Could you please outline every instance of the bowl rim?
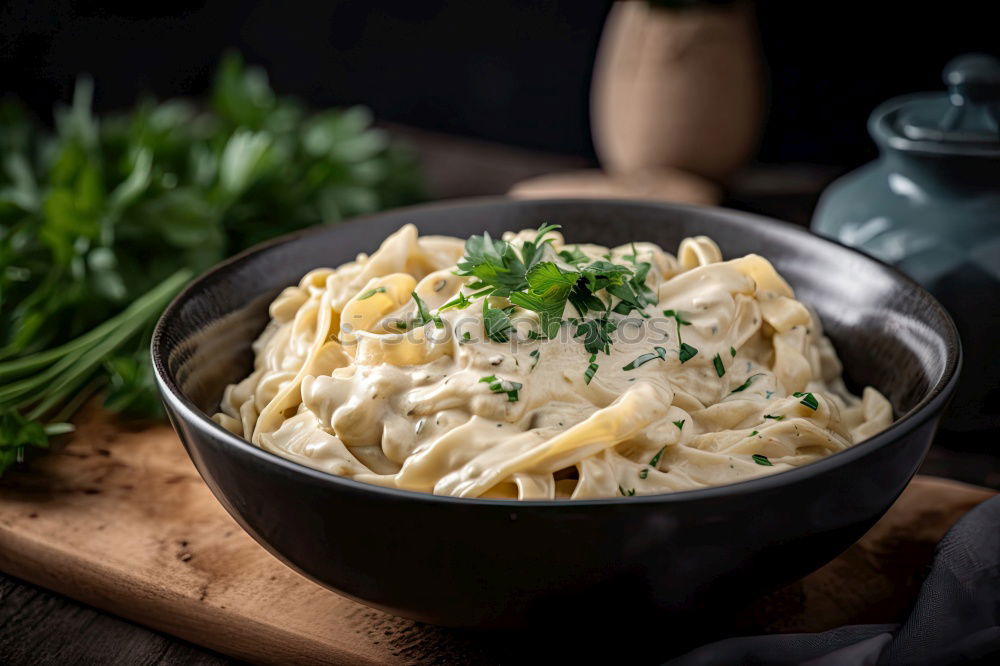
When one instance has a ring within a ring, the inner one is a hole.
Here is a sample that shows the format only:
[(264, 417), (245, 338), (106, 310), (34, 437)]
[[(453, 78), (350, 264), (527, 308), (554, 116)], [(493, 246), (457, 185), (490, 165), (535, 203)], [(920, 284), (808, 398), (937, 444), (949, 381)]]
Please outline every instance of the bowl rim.
[(833, 246), (879, 266), (908, 288), (917, 292), (946, 323), (945, 336), (947, 356), (941, 377), (918, 403), (883, 431), (853, 446), (802, 466), (776, 473), (727, 484), (658, 494), (586, 499), (521, 500), (459, 497), (386, 487), (354, 480), (309, 467), (257, 446), (218, 425), (182, 393), (167, 370), (163, 350), (164, 332), (176, 319), (181, 308), (206, 282), (254, 256), (304, 237), (329, 231), (330, 224), (319, 224), (261, 242), (218, 263), (193, 279), (174, 297), (158, 319), (152, 334), (150, 349), (155, 380), (163, 401), (189, 426), (241, 453), (250, 455), (263, 464), (276, 465), (286, 473), (303, 476), (313, 482), (347, 491), (369, 492), (396, 499), (467, 506), (490, 506), (507, 508), (554, 508), (709, 501), (730, 496), (743, 496), (818, 477), (827, 471), (866, 456), (917, 429), (946, 405), (956, 387), (962, 360), (962, 348), (956, 325), (944, 307), (918, 283), (898, 269), (860, 251), (816, 234), (800, 226), (753, 213), (723, 207), (648, 200), (601, 198), (560, 198), (514, 199), (503, 195), (457, 199), (397, 208), (356, 217), (337, 223), (337, 227), (363, 223), (368, 220), (413, 212), (487, 207), (499, 204), (589, 205), (594, 204), (648, 207), (701, 214), (708, 212), (724, 214), (737, 223), (759, 223)]

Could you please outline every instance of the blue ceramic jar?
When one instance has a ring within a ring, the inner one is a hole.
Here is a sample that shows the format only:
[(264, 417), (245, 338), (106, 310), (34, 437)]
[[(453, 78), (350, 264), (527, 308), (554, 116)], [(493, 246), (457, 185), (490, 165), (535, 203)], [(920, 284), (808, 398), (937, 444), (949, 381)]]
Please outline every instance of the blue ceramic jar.
[(970, 437), (970, 444), (985, 440), (983, 431), (1000, 430), (1000, 61), (989, 55), (965, 55), (950, 62), (943, 75), (949, 92), (920, 94), (892, 99), (878, 107), (870, 117), (868, 130), (880, 149), (880, 158), (834, 182), (822, 196), (811, 226), (816, 233), (860, 249), (899, 268), (927, 287), (949, 309), (961, 333), (965, 358), (962, 381), (944, 428)]

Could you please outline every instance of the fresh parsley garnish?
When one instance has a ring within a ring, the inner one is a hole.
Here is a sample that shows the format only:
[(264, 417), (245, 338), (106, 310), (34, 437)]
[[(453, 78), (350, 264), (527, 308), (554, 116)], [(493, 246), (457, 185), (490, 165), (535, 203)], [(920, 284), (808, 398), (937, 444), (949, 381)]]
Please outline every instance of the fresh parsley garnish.
[(471, 336), (470, 332), (466, 331), (462, 333), (462, 339), (459, 344), (465, 344), (471, 342)]
[(679, 347), (679, 359), (682, 364), (686, 362), (698, 354), (698, 349), (682, 341), (681, 326), (686, 325), (691, 325), (691, 322), (685, 320), (680, 312), (670, 309), (663, 311), (664, 316), (673, 318), (675, 320)]
[(752, 437), (758, 434), (759, 434), (757, 430), (753, 430), (748, 436), (748, 437)]
[(754, 379), (760, 376), (763, 376), (764, 373), (757, 373), (752, 375), (745, 380), (743, 384), (736, 388), (731, 391), (731, 393), (741, 392), (747, 389), (753, 383)]
[(417, 316), (415, 320), (418, 326), (422, 326), (427, 324), (433, 322), (436, 328), (443, 328), (443, 323), (439, 315), (431, 313), (422, 299), (418, 296), (416, 292), (412, 292), (411, 295), (416, 304), (418, 312)]
[[(438, 308), (438, 313), (450, 309), (464, 309), (468, 307), (472, 304), (473, 300), (460, 291), (458, 295), (455, 298)], [(478, 294), (473, 294), (471, 298), (475, 298)]]
[(721, 356), (717, 353), (713, 360), (713, 364), (717, 373), (718, 377), (723, 377), (726, 371), (722, 361)]
[(369, 290), (360, 295), (355, 299), (359, 301), (365, 300), (373, 296), (378, 293), (386, 293), (386, 289), (383, 285)]
[[(541, 336), (555, 338), (564, 320), (563, 315), (568, 302), (576, 309), (582, 320), (574, 336), (582, 336), (589, 353), (610, 352), (610, 334), (614, 332), (616, 323), (608, 318), (611, 312), (626, 315), (633, 310), (641, 312), (645, 306), (656, 302), (656, 297), (644, 282), (652, 265), (647, 262), (634, 262), (631, 267), (613, 263), (609, 259), (592, 261), (577, 248), (573, 250), (562, 249), (556, 256), (545, 248), (553, 239), (544, 237), (559, 226), (547, 225), (540, 227), (533, 240), (524, 242), (519, 250), (506, 241), (493, 239), (487, 233), (469, 238), (466, 242), (464, 255), (457, 265), (457, 275), (475, 278), (468, 288), (479, 290), (469, 297), (461, 296), (442, 307), (466, 307), (465, 298), (488, 296), (506, 298), (512, 305), (538, 313)], [(487, 334), (494, 340), (505, 342), (508, 338), (504, 317), (491, 311), (495, 308), (484, 308), (484, 317), (493, 332)], [(616, 305), (610, 298), (607, 303), (597, 294), (603, 291), (619, 301)], [(565, 262), (561, 267), (558, 260)]]
[(639, 477), (642, 479), (647, 479), (650, 468), (655, 469), (664, 452), (665, 452), (666, 446), (664, 446), (655, 454), (648, 464), (648, 467), (643, 469), (639, 472)]
[(637, 493), (635, 488), (625, 489), (619, 484), (619, 489), (620, 493), (624, 496), (633, 496)]
[(603, 317), (601, 318), (582, 321), (577, 327), (573, 337), (583, 337), (583, 343), (586, 350), (592, 354), (600, 352), (610, 355), (610, 336), (617, 328), (617, 322)]
[(774, 420), (779, 421), (784, 419), (784, 415), (777, 415), (765, 414), (763, 418), (766, 419), (770, 419)]
[(514, 307), (504, 308), (495, 308), (490, 306), (487, 298), (483, 298), (483, 319), (485, 332), (490, 339), (501, 343), (509, 341), (511, 331), (513, 330), (513, 325), (510, 319), (510, 313)]
[(621, 368), (625, 371), (633, 370), (648, 362), (658, 358), (664, 361), (666, 354), (666, 350), (662, 347), (656, 346), (653, 353), (648, 353), (641, 355), (626, 365)]
[(735, 357), (736, 355), (736, 350), (734, 347), (730, 347), (730, 353), (731, 357)]
[(532, 372), (537, 365), (539, 361), (540, 357), (540, 351), (537, 349), (530, 351), (529, 355), (533, 360), (531, 365), (528, 372)]
[(673, 424), (680, 430), (682, 430), (685, 423), (685, 420), (679, 420), (677, 421), (673, 421)]
[(599, 366), (596, 362), (596, 354), (591, 354), (589, 361), (589, 364), (584, 374), (585, 379), (585, 383), (589, 385), (589, 384), (598, 370)]
[(818, 409), (819, 403), (815, 396), (810, 392), (794, 392), (792, 396), (803, 398), (799, 403), (814, 411)]
[(764, 466), (773, 466), (773, 465), (766, 456), (759, 454), (753, 454), (752, 459), (756, 464)]
[(679, 359), (682, 364), (686, 362), (698, 354), (698, 349), (686, 343), (681, 343), (679, 350)]
[(518, 392), (524, 386), (520, 383), (509, 380), (502, 380), (493, 375), (483, 377), (478, 381), (481, 383), (488, 383), (490, 390), (495, 393), (505, 393), (508, 398), (508, 402), (516, 402), (519, 398)]

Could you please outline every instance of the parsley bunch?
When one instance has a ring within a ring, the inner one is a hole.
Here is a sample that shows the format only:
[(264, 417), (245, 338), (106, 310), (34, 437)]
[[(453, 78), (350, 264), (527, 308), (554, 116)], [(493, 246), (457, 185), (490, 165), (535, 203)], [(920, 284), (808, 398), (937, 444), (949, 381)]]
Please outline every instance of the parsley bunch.
[(92, 84), (86, 78), (78, 83), (71, 108), (56, 110), (54, 133), (38, 128), (15, 101), (0, 103), (0, 473), (30, 447), (42, 447), (87, 395), (104, 387), (107, 408), (139, 416), (157, 416), (160, 410), (148, 361), (148, 333), (163, 307), (191, 276), (227, 256), (261, 240), (307, 226), (417, 201), (422, 195), (411, 154), (390, 145), (385, 132), (372, 128), (369, 111), (359, 108), (308, 113), (299, 102), (275, 96), (262, 69), (244, 67), (239, 57), (230, 56), (222, 62), (207, 104), (144, 101), (128, 114), (98, 118), (91, 111)]
[[(625, 257), (629, 265), (612, 263), (610, 255), (594, 262), (577, 248), (555, 252), (547, 235), (560, 227), (556, 225), (543, 225), (538, 229), (534, 239), (524, 242), (520, 249), (505, 241), (491, 238), (488, 233), (467, 239), (464, 255), (457, 265), (457, 275), (475, 278), (468, 286), (474, 293), (467, 295), (463, 293), (439, 309), (468, 307), (475, 298), (482, 298), (484, 326), (487, 336), (498, 342), (507, 342), (512, 328), (510, 314), (518, 307), (539, 313), (540, 337), (555, 338), (564, 322), (575, 326), (574, 337), (581, 337), (586, 350), (593, 355), (610, 352), (610, 337), (618, 325), (608, 316), (614, 312), (625, 316), (634, 310), (645, 316), (643, 310), (647, 305), (656, 303), (656, 298), (645, 282), (651, 264), (638, 261), (636, 253)], [(562, 319), (568, 302), (579, 313), (579, 318)], [(598, 367), (592, 358), (588, 367), (588, 383)], [(510, 305), (496, 304), (501, 299)]]

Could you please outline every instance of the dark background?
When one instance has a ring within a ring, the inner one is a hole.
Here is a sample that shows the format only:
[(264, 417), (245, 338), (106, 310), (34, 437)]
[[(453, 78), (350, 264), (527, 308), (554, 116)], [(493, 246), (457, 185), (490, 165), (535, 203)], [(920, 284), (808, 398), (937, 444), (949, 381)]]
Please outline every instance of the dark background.
[[(611, 4), (606, 0), (497, 1), (364, 0), (221, 2), (72, 2), (68, 0), (5, 0), (0, 11), (0, 71), (3, 92), (21, 96), (41, 119), (48, 121), (53, 103), (69, 99), (75, 74), (88, 71), (97, 79), (97, 104), (102, 110), (129, 106), (142, 91), (164, 96), (198, 94), (206, 88), (218, 57), (228, 48), (240, 49), (249, 61), (266, 67), (278, 92), (298, 94), (318, 106), (365, 102), (384, 120), (529, 147), (592, 157), (587, 107), (591, 70), (603, 21)], [(900, 93), (941, 88), (940, 71), (950, 57), (973, 49), (1000, 54), (996, 2), (805, 2), (758, 0), (756, 6), (771, 79), (769, 119), (759, 158), (764, 162), (807, 162), (849, 167), (867, 160), (875, 153), (865, 133), (866, 116), (877, 103)]]

